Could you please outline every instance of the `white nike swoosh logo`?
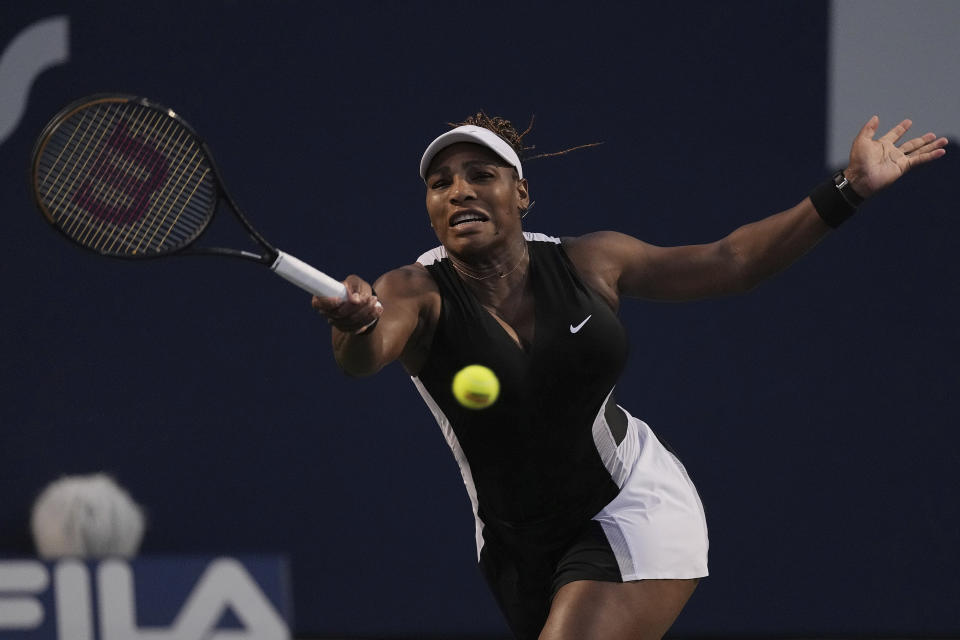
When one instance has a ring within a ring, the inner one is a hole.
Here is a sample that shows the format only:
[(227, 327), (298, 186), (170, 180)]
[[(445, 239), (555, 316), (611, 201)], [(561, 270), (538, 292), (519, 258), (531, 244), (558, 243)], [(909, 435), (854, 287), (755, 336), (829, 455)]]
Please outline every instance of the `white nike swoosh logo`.
[(575, 326), (571, 324), (569, 328), (571, 334), (575, 334), (580, 331), (581, 328), (592, 318), (592, 314), (584, 319), (581, 323)]

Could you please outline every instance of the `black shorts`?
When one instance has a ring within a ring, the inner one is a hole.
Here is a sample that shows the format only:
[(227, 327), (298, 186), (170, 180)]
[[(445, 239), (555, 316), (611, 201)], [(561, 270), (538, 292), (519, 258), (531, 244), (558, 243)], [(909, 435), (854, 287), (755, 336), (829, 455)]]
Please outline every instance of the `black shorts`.
[(553, 598), (562, 586), (577, 580), (593, 580), (611, 582), (623, 582), (616, 557), (600, 524), (591, 520), (554, 550), (546, 550), (542, 547), (506, 547), (488, 539), (480, 555), (480, 568), (515, 637), (519, 640), (536, 640), (546, 622)]

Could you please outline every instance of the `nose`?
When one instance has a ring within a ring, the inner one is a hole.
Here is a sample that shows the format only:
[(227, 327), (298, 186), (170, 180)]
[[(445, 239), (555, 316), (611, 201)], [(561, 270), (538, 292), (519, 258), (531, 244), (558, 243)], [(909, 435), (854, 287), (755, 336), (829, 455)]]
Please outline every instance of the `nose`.
[(469, 182), (461, 176), (454, 176), (452, 182), (450, 193), (450, 199), (451, 203), (457, 204), (467, 200), (476, 199), (476, 194)]

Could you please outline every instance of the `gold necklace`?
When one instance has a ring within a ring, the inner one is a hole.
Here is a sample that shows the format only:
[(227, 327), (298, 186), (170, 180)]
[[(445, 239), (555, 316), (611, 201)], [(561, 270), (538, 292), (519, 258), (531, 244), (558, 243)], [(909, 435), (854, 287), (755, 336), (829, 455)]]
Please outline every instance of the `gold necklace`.
[(501, 279), (505, 278), (517, 270), (528, 253), (528, 247), (526, 242), (524, 242), (524, 251), (517, 263), (507, 272), (501, 272), (497, 271), (486, 275), (478, 275), (471, 273), (469, 268), (464, 265), (462, 267), (455, 258), (450, 255), (451, 263), (457, 272), (465, 276), (475, 280), (484, 280), (492, 277), (497, 276)]

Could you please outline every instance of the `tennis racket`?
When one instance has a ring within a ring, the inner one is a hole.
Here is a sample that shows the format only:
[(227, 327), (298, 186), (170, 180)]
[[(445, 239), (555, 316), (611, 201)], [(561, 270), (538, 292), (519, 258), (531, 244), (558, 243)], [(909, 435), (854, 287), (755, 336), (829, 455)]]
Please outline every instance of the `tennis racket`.
[[(177, 254), (201, 254), (226, 256), (262, 263), (282, 277), (312, 294), (324, 297), (347, 298), (343, 284), (298, 259), (273, 247), (256, 231), (226, 189), (209, 148), (183, 119), (168, 108), (142, 98), (124, 95), (102, 94), (80, 99), (61, 110), (44, 128), (34, 148), (31, 166), (31, 184), (36, 206), (54, 228), (78, 245), (105, 256), (133, 259), (145, 259)], [(208, 227), (220, 203), (224, 201), (262, 251), (258, 252), (218, 247), (196, 247), (195, 243)]]

